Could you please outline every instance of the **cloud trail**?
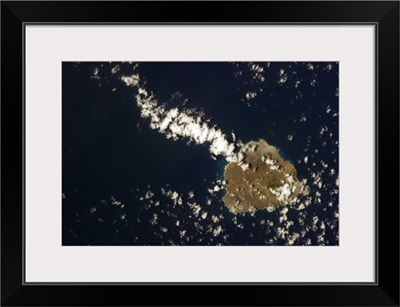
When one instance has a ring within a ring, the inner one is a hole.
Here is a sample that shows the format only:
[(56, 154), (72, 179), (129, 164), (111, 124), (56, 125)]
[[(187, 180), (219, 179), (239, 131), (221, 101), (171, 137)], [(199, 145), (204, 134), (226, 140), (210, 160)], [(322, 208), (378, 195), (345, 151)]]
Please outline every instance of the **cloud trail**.
[(183, 138), (185, 138), (197, 144), (209, 144), (209, 151), (212, 155), (212, 157), (223, 156), (230, 162), (238, 160), (235, 153), (235, 148), (237, 144), (229, 142), (226, 135), (219, 129), (214, 126), (211, 127), (200, 115), (193, 114), (192, 110), (181, 110), (174, 108), (169, 109), (164, 106), (158, 104), (157, 100), (152, 93), (150, 93), (140, 85), (140, 78), (138, 74), (129, 76), (122, 76), (121, 79), (127, 86), (136, 87), (139, 93), (135, 96), (137, 104), (141, 112), (141, 117), (150, 120), (150, 128), (162, 133), (169, 139), (177, 140)]

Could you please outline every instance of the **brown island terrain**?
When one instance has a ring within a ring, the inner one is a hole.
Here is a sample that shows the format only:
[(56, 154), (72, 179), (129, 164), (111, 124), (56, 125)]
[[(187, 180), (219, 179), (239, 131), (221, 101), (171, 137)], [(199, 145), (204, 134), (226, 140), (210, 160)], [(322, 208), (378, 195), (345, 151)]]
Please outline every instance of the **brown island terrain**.
[(272, 211), (277, 207), (295, 202), (301, 194), (305, 195), (309, 193), (309, 189), (306, 185), (305, 180), (299, 181), (297, 177), (297, 172), (294, 166), (290, 162), (283, 159), (275, 147), (270, 145), (264, 140), (260, 139), (258, 142), (252, 141), (243, 146), (238, 154), (238, 162), (231, 162), (225, 168), (224, 174), (226, 193), (222, 199), (231, 212), (235, 213), (242, 213), (265, 209)]

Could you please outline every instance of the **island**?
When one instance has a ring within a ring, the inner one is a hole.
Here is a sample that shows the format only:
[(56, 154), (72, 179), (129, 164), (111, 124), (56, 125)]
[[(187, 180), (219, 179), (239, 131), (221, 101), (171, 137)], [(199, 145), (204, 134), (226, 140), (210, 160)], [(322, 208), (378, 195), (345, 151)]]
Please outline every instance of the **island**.
[(258, 142), (252, 141), (244, 145), (239, 151), (237, 161), (227, 164), (224, 171), (225, 188), (226, 193), (223, 197), (224, 203), (232, 213), (243, 213), (265, 209), (271, 212), (277, 207), (294, 203), (301, 194), (305, 195), (309, 193), (309, 189), (306, 185), (306, 180), (300, 181), (297, 177), (297, 172), (293, 164), (281, 157), (276, 147), (270, 145), (264, 140), (260, 139)]

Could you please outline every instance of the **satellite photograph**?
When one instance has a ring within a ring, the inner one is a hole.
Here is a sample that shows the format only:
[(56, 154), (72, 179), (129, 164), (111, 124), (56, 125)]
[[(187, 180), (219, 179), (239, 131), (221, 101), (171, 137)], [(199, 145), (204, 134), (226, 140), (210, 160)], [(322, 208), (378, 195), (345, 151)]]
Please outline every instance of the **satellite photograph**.
[(62, 62), (62, 196), (62, 242), (63, 246), (94, 245), (110, 246), (121, 245), (144, 246), (339, 246), (339, 62), (105, 62)]

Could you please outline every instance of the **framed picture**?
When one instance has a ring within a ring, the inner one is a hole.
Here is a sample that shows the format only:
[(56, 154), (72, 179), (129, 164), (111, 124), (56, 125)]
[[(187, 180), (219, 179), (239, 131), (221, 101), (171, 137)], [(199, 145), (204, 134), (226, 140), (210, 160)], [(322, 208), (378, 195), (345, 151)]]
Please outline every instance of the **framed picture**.
[[(16, 2), (1, 2), (2, 48), (2, 135), (1, 304), (5, 306), (62, 305), (224, 305), (329, 306), (399, 306), (399, 200), (398, 196), (399, 84), (399, 2), (345, 2)], [(166, 294), (149, 297), (144, 290), (167, 290)]]

